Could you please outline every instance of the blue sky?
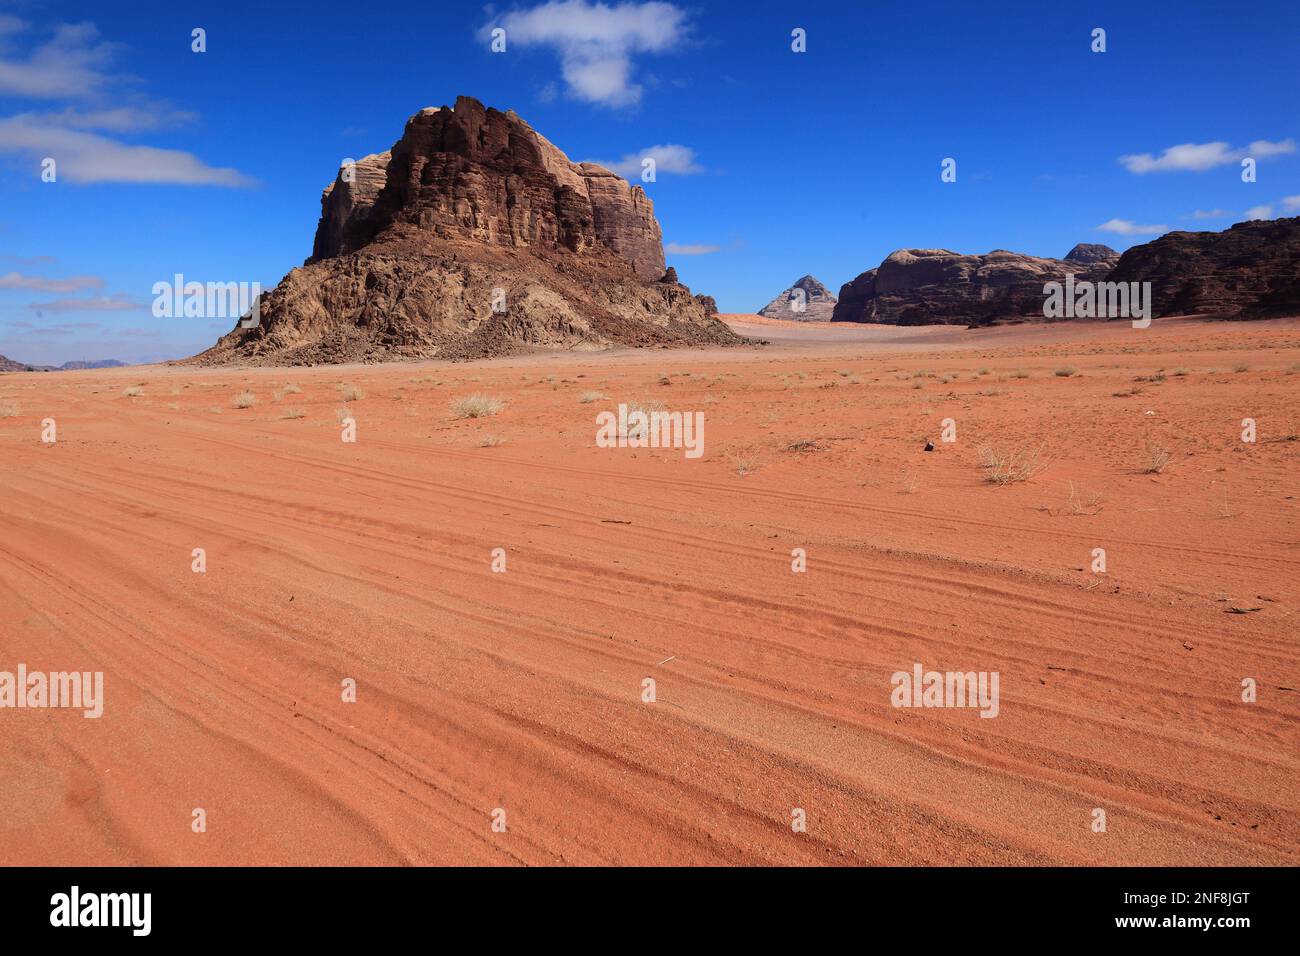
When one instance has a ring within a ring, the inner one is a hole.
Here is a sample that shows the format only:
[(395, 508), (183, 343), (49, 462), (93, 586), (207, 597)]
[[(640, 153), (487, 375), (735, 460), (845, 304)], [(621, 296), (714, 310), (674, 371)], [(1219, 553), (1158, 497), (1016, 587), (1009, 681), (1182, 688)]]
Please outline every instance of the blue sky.
[[(943, 247), (970, 253), (1000, 248), (1060, 257), (1076, 242), (1104, 242), (1121, 250), (1169, 229), (1221, 229), (1244, 218), (1300, 215), (1300, 70), (1297, 66), (1300, 6), (1292, 0), (1251, 3), (1038, 2), (654, 3), (600, 5), (583, 0), (496, 6), (442, 3), (330, 4), (98, 2), (0, 3), (0, 355), (51, 365), (83, 357), (149, 361), (192, 354), (231, 328), (226, 320), (153, 318), (151, 286), (178, 273), (199, 281), (275, 283), (310, 253), (320, 195), (342, 160), (389, 148), (412, 112), (466, 95), (517, 112), (575, 160), (616, 161), (664, 146), (657, 181), (648, 185), (678, 274), (696, 291), (715, 295), (722, 311), (754, 311), (806, 272), (837, 288), (899, 247)], [(1241, 182), (1240, 157), (1259, 156), (1257, 182)], [(485, 28), (506, 28), (507, 52), (494, 55)], [(57, 182), (41, 181), (42, 158), (59, 162)], [(940, 163), (957, 159), (957, 182), (941, 183)], [(191, 52), (194, 27), (206, 29), (207, 52)], [(1106, 29), (1106, 53), (1090, 51), (1095, 27)], [(807, 53), (791, 51), (794, 28), (806, 30)]]

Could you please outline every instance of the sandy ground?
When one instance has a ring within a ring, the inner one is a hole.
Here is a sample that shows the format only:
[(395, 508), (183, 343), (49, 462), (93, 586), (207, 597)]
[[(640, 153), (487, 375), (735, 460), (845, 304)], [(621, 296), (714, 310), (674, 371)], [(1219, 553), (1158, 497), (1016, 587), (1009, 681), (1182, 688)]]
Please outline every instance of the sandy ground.
[[(176, 367), (0, 376), (0, 669), (104, 671), (105, 713), (0, 708), (0, 862), (9, 864), (778, 863), (807, 864), (1292, 864), (1300, 863), (1300, 520), (1300, 323), (1159, 322), (1143, 332), (1121, 323), (986, 330), (829, 330), (762, 348), (542, 356), (468, 364), (221, 371)], [(595, 415), (625, 400), (706, 413), (705, 453), (595, 446)], [(914, 666), (1000, 674), (999, 715), (968, 708), (893, 708), (891, 674)], [(1005, 486), (985, 481), (979, 449), (1039, 451), (1046, 470)], [(477, 391), (506, 401), (494, 417), (457, 420), (450, 402)], [(365, 393), (349, 401), (358, 441), (341, 441), (341, 384)], [(1171, 456), (1159, 474), (1144, 471), (1159, 448)], [(1240, 440), (1245, 417), (1257, 419), (1258, 442)], [(957, 441), (939, 442), (942, 419), (955, 420)], [(1107, 574), (1091, 572), (1094, 548), (1106, 550)], [(56, 420), (57, 442), (41, 443), (44, 418)], [(192, 571), (192, 549), (206, 549), (206, 574)], [(792, 573), (793, 549), (806, 550), (807, 572)], [(1258, 700), (1242, 701), (1243, 678), (1257, 682)]]

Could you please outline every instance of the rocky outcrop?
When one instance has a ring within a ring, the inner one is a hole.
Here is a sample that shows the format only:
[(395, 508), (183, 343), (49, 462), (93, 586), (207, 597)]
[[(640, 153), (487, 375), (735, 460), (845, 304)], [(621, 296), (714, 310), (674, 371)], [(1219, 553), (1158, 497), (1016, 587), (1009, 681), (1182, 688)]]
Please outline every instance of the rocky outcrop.
[(350, 221), (355, 221), (359, 232), (359, 224), (366, 219), (386, 181), (387, 168), (392, 156), (390, 152), (368, 155), (350, 167), (341, 167), (337, 179), (324, 190), (322, 197), (322, 215), (318, 225), (312, 257), (308, 262), (329, 258), (343, 252), (344, 234)]
[(0, 372), (6, 372), (29, 371), (31, 367), (7, 358), (0, 354)]
[(1107, 279), (1116, 282), (1151, 282), (1151, 299), (1155, 316), (1195, 314), (1249, 317), (1300, 315), (1300, 217), (1239, 223), (1222, 232), (1171, 232), (1155, 240), (1126, 250)]
[(1104, 278), (1111, 260), (1082, 261), (1042, 258), (998, 249), (984, 255), (966, 255), (943, 249), (905, 249), (893, 252), (875, 269), (866, 271), (842, 287), (831, 321), (906, 325), (935, 324), (985, 325), (1004, 318), (1043, 316), (1044, 284), (1074, 274), (1077, 279)]
[(1119, 259), (1119, 253), (1105, 244), (1078, 243), (1064, 256), (1064, 261), (1081, 263), (1089, 266), (1104, 265), (1111, 268)]
[(810, 275), (804, 275), (757, 313), (768, 318), (801, 321), (830, 321), (838, 300), (822, 283)]
[(290, 364), (433, 357), (463, 359), (535, 348), (588, 349), (613, 345), (730, 344), (743, 341), (709, 313), (709, 305), (666, 273), (660, 228), (645, 191), (597, 164), (573, 162), (514, 113), (487, 108), (473, 98), (460, 97), (454, 107), (425, 108), (410, 118), (400, 140), (387, 152), (370, 156), (341, 171), (322, 197), (322, 213), (311, 258), (260, 300), (257, 326), (234, 329), (195, 361), (206, 363)]

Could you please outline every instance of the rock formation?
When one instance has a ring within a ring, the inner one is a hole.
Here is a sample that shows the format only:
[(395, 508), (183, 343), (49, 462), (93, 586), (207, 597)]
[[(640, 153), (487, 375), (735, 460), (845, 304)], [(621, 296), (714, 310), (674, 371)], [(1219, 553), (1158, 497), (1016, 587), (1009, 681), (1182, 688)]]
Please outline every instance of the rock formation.
[(613, 345), (730, 344), (743, 341), (710, 313), (711, 299), (696, 296), (666, 273), (661, 231), (645, 191), (597, 164), (573, 162), (515, 114), (487, 108), (473, 98), (459, 97), (454, 108), (425, 108), (410, 118), (400, 140), (389, 150), (345, 166), (322, 196), (322, 212), (311, 257), (261, 299), (257, 326), (235, 329), (194, 360), (203, 363), (303, 364), (427, 357), (464, 359), (534, 348), (591, 349)]
[(801, 321), (830, 321), (837, 300), (822, 283), (810, 275), (804, 275), (757, 313), (768, 318)]
[(0, 372), (6, 372), (29, 371), (31, 367), (19, 362), (10, 359), (0, 354)]
[(1120, 254), (1110, 247), (1103, 244), (1078, 243), (1064, 256), (1064, 261), (1082, 263), (1089, 266), (1104, 265), (1111, 268), (1118, 260)]
[(1070, 254), (1081, 253), (1083, 258), (1059, 260), (997, 250), (984, 255), (966, 255), (943, 249), (907, 249), (894, 251), (876, 268), (863, 273), (843, 286), (831, 320), (905, 325), (934, 324), (984, 325), (1003, 318), (1043, 316), (1044, 284), (1074, 274), (1077, 279), (1103, 279), (1114, 260), (1096, 252), (1107, 247), (1077, 246)]
[(1199, 314), (1250, 317), (1300, 315), (1300, 217), (1237, 223), (1223, 232), (1171, 232), (1152, 241), (1126, 250), (1107, 279), (1116, 282), (1150, 282), (1154, 315)]
[(997, 249), (985, 255), (965, 255), (942, 249), (910, 249), (893, 251), (877, 268), (865, 272), (842, 287), (832, 320), (906, 325), (929, 324), (985, 325), (1003, 317), (1043, 315), (1043, 285), (1073, 272), (1077, 278), (1091, 278), (1096, 268), (1085, 263), (1036, 257)]

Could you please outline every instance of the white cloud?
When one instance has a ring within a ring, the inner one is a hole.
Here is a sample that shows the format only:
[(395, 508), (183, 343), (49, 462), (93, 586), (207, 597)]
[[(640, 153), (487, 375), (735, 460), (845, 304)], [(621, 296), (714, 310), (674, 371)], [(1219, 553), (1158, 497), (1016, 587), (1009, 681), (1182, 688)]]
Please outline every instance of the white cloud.
[(1161, 234), (1170, 231), (1168, 226), (1163, 224), (1153, 225), (1139, 225), (1130, 220), (1114, 218), (1094, 228), (1096, 231), (1109, 232), (1124, 235), (1138, 235)]
[[(82, 184), (108, 182), (164, 183), (191, 185), (245, 186), (252, 184), (252, 180), (232, 168), (215, 168), (207, 165), (192, 154), (184, 151), (128, 144), (98, 134), (62, 127), (30, 113), (0, 120), (0, 152), (29, 155), (37, 162), (48, 156), (56, 161), (58, 179)], [(34, 165), (31, 174), (34, 180), (40, 173), (39, 166)]]
[(1187, 171), (1204, 171), (1220, 166), (1238, 163), (1244, 158), (1251, 157), (1261, 160), (1296, 152), (1296, 141), (1289, 138), (1278, 142), (1262, 140), (1254, 141), (1244, 148), (1232, 148), (1227, 142), (1219, 141), (1201, 144), (1187, 143), (1166, 148), (1158, 158), (1149, 153), (1122, 155), (1118, 160), (1130, 172), (1141, 175), (1152, 172)]
[(1246, 221), (1257, 220), (1264, 220), (1273, 218), (1273, 206), (1266, 204), (1262, 204), (1246, 210), (1244, 214)]
[(31, 174), (34, 180), (42, 171), (36, 164), (48, 156), (56, 161), (58, 180), (79, 183), (122, 182), (236, 186), (250, 185), (252, 180), (233, 169), (213, 168), (186, 151), (126, 143), (102, 133), (120, 134), (157, 129), (189, 121), (195, 116), (150, 99), (135, 89), (139, 81), (116, 70), (112, 65), (121, 45), (102, 41), (93, 23), (56, 25), (24, 53), (15, 51), (15, 46), (35, 29), (13, 16), (0, 16), (0, 97), (74, 103), (49, 112), (28, 112), (0, 119), (0, 152), (32, 157)]
[(104, 279), (96, 276), (78, 276), (61, 279), (51, 279), (35, 276), (24, 275), (17, 272), (10, 272), (0, 276), (0, 289), (18, 289), (56, 293), (66, 293), (101, 288), (105, 285)]
[(674, 242), (670, 242), (665, 245), (665, 254), (672, 255), (690, 256), (711, 254), (720, 251), (721, 246), (704, 244), (681, 244)]
[[(112, 79), (107, 67), (118, 49), (117, 45), (98, 41), (98, 31), (92, 23), (56, 25), (50, 39), (34, 48), (24, 59), (0, 55), (0, 94), (36, 99), (58, 99), (78, 97), (105, 85)], [(7, 29), (0, 28), (0, 33), (15, 34), (25, 32), (26, 24), (9, 16)]]
[(1300, 211), (1300, 195), (1295, 195), (1284, 197), (1281, 201), (1283, 208), (1290, 212), (1295, 212)]
[(626, 154), (617, 161), (593, 161), (631, 179), (638, 179), (643, 171), (642, 161), (647, 158), (654, 158), (656, 175), (661, 174), (694, 175), (704, 172), (704, 168), (696, 162), (695, 152), (692, 148), (677, 144), (662, 144), (648, 147), (634, 154)]
[(44, 114), (41, 118), (55, 125), (86, 129), (94, 129), (122, 133), (145, 130), (152, 130), (192, 121), (196, 118), (196, 114), (157, 107), (147, 109), (136, 106), (118, 106), (99, 109), (81, 110), (69, 107), (57, 113)]
[(585, 0), (552, 0), (532, 9), (509, 12), (482, 29), (481, 34), (486, 39), (495, 25), (506, 30), (507, 53), (513, 45), (551, 47), (560, 55), (562, 76), (571, 96), (584, 101), (611, 107), (635, 106), (641, 99), (643, 88), (632, 80), (633, 54), (667, 52), (686, 38), (686, 12), (668, 2), (624, 2), (613, 5)]
[(1190, 218), (1201, 220), (1226, 218), (1233, 215), (1232, 211), (1219, 208), (1208, 210), (1209, 211), (1196, 209)]
[(43, 303), (32, 303), (27, 307), (38, 312), (129, 311), (144, 309), (148, 304), (133, 300), (123, 291), (106, 296), (97, 296), (85, 299), (65, 298)]

